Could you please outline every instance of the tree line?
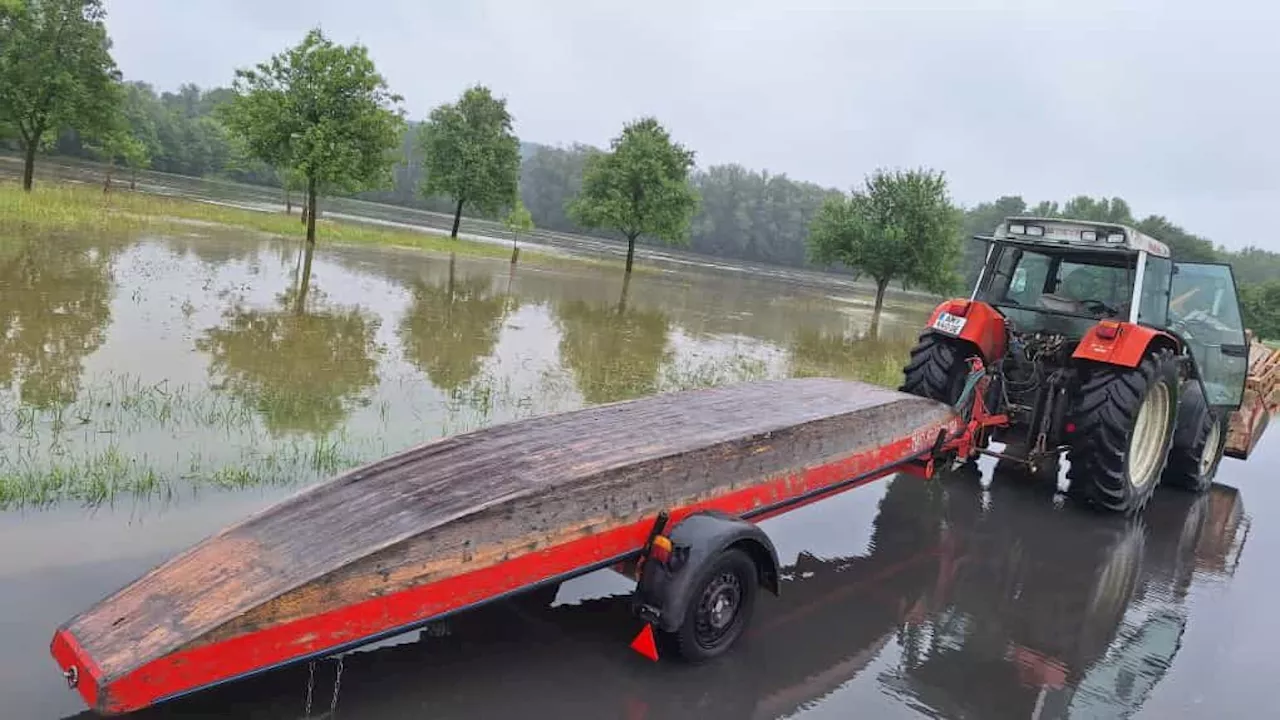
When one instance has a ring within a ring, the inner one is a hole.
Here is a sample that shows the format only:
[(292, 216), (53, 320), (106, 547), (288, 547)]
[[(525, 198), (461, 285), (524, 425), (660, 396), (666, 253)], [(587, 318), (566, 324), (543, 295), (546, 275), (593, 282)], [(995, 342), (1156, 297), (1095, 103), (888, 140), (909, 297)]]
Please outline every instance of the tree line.
[(303, 192), (309, 260), (315, 237), (316, 199), (322, 195), (345, 195), (451, 212), (455, 237), (463, 214), (508, 220), (508, 226), (585, 233), (628, 242), (627, 273), (631, 271), (636, 244), (668, 243), (717, 257), (854, 273), (875, 282), (878, 308), (890, 283), (942, 293), (956, 291), (975, 279), (983, 248), (968, 237), (990, 231), (1004, 216), (1025, 213), (1131, 223), (1166, 242), (1179, 258), (1230, 261), (1237, 272), (1251, 326), (1276, 328), (1280, 255), (1253, 247), (1232, 253), (1156, 214), (1137, 219), (1124, 199), (1080, 197), (1031, 205), (1015, 195), (963, 209), (950, 200), (945, 175), (930, 170), (874, 171), (851, 193), (733, 164), (697, 168), (695, 152), (681, 145), (655, 117), (641, 117), (625, 123), (606, 149), (579, 144), (564, 148), (520, 142), (506, 101), (482, 85), (472, 86), (419, 122), (410, 122), (362, 44), (340, 46), (313, 29), (296, 45), (249, 68), (235, 69), (231, 86), (203, 90), (191, 84), (160, 94), (146, 84), (124, 81), (114, 63), (101, 0), (7, 0), (0, 4), (0, 140), (24, 153), (23, 187), (31, 188), (36, 153), (45, 151), (194, 176), (216, 176)]

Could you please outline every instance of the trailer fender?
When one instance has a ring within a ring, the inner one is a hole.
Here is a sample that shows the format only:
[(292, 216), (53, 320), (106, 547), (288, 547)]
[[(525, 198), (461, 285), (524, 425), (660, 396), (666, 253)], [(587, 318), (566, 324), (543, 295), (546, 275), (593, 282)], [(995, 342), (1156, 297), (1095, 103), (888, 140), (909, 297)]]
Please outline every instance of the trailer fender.
[(669, 558), (655, 562), (653, 556), (645, 561), (636, 590), (636, 601), (641, 615), (665, 632), (675, 632), (681, 624), (691, 599), (692, 587), (698, 579), (701, 570), (731, 548), (741, 548), (752, 558), (757, 569), (760, 585), (775, 595), (780, 593), (779, 563), (775, 546), (764, 531), (751, 522), (716, 511), (707, 510), (695, 513), (680, 521), (666, 536), (670, 543)]
[(1137, 367), (1149, 350), (1158, 347), (1167, 347), (1177, 354), (1180, 350), (1180, 342), (1168, 333), (1132, 323), (1104, 320), (1093, 327), (1085, 334), (1073, 353), (1073, 358), (1132, 368)]
[(1004, 316), (987, 303), (965, 299), (955, 299), (945, 301), (936, 306), (930, 315), (925, 332), (961, 341), (976, 349), (985, 363), (992, 363), (1005, 355), (1007, 344), (1006, 327)]

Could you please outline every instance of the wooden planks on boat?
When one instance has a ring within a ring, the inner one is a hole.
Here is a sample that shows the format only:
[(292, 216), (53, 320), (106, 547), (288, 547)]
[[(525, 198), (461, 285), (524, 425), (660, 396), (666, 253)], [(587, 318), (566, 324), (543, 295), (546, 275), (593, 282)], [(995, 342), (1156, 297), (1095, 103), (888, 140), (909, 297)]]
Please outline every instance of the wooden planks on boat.
[(955, 416), (942, 404), (861, 383), (817, 378), (763, 382), (659, 396), (514, 422), (427, 443), (348, 472), (302, 492), (222, 532), (169, 561), (69, 622), (68, 628), (108, 681), (172, 651), (220, 640), (492, 564), (509, 557), (629, 523), (646, 516), (894, 441), (927, 425), (944, 423)]

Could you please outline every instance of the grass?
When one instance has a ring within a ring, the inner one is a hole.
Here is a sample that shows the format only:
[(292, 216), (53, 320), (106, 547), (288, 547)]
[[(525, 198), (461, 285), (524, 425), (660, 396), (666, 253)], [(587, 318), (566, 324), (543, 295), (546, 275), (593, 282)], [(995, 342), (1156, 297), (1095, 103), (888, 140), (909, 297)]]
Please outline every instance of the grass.
[[(265, 433), (259, 412), (235, 397), (205, 386), (147, 382), (133, 375), (108, 375), (86, 383), (70, 405), (36, 409), (0, 392), (0, 510), (49, 507), (67, 502), (97, 507), (125, 497), (143, 500), (171, 500), (181, 492), (307, 485), (429, 438), (463, 433), (505, 421), (584, 407), (578, 378), (566, 368), (554, 365), (539, 372), (520, 388), (508, 375), (496, 376), (488, 369), (473, 381), (437, 399), (411, 387), (390, 388), (362, 419), (351, 418), (332, 433)], [(834, 375), (890, 386), (898, 384), (907, 345), (894, 342), (856, 342), (816, 334), (802, 336), (789, 351), (772, 354), (735, 346), (665, 364), (644, 388), (634, 388), (631, 368), (613, 365), (595, 381), (626, 395), (664, 393), (787, 376)], [(602, 403), (622, 397), (600, 397)], [(415, 420), (405, 423), (406, 412)]]
[[(16, 182), (0, 181), (0, 232), (67, 233), (71, 232), (134, 233), (145, 230), (188, 231), (192, 222), (245, 229), (283, 237), (305, 237), (305, 229), (297, 215), (250, 210), (189, 199), (135, 192), (118, 187), (107, 193), (92, 185), (40, 183), (30, 192), (24, 192)], [(335, 221), (322, 218), (317, 221), (317, 242), (356, 245), (377, 245), (411, 248), (431, 252), (506, 259), (510, 258), (510, 247), (461, 239), (455, 240), (436, 232), (383, 228), (356, 222)], [(521, 249), (520, 261), (536, 264), (558, 265), (577, 261)], [(593, 261), (592, 264), (612, 264), (607, 261)]]

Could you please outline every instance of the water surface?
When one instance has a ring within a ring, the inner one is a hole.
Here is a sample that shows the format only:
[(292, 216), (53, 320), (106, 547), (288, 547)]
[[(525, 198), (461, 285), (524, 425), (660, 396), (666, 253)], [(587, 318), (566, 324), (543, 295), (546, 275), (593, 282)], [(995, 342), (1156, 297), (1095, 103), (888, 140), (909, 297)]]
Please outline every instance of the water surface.
[[(306, 298), (298, 297), (299, 244), (195, 227), (181, 237), (7, 239), (0, 244), (0, 684), (6, 718), (58, 718), (81, 713), (79, 698), (64, 686), (46, 650), (55, 625), (200, 538), (344, 467), (430, 439), (516, 418), (690, 387), (767, 377), (819, 374), (892, 380), (927, 309), (889, 307), (879, 338), (867, 338), (869, 299), (843, 285), (682, 267), (637, 274), (625, 289), (616, 269), (549, 269), (405, 251), (321, 246)], [(1280, 443), (1269, 436), (1249, 463), (1226, 460), (1214, 492), (1200, 497), (1162, 490), (1141, 523), (1102, 517), (1063, 504), (1052, 488), (984, 470), (927, 483), (905, 476), (857, 490), (766, 523), (788, 567), (781, 599), (765, 598), (747, 640), (723, 661), (702, 667), (647, 663), (625, 647), (636, 626), (626, 615), (626, 582), (606, 571), (567, 583), (551, 606), (506, 602), (344, 657), (338, 709), (346, 717), (875, 717), (1160, 717), (1261, 715), (1274, 671), (1269, 550), (1279, 544), (1265, 468), (1280, 460)], [(310, 667), (283, 670), (148, 712), (141, 717), (301, 717)], [(327, 659), (313, 668), (313, 715), (329, 710), (337, 664)]]

